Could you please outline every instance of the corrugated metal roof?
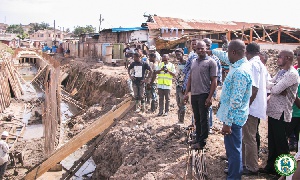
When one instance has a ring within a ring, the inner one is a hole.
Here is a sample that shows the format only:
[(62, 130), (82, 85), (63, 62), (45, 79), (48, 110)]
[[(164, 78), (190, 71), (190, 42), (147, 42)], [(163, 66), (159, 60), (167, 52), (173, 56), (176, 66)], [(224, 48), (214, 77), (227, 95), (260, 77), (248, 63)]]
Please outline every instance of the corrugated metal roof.
[(210, 30), (215, 31), (236, 30), (240, 30), (244, 28), (247, 29), (254, 26), (255, 25), (259, 25), (270, 26), (269, 24), (251, 23), (242, 22), (228, 21), (213, 21), (209, 20), (189, 19), (184, 19), (167, 17), (153, 16), (154, 22), (147, 22), (149, 30), (150, 29), (173, 28), (175, 28), (189, 30)]

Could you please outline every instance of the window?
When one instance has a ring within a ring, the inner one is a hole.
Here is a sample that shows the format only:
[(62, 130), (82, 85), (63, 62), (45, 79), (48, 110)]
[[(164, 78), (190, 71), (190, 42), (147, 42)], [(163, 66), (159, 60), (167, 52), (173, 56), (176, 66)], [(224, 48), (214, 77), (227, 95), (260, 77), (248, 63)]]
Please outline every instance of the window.
[(31, 36), (34, 37), (34, 35)]
[(50, 38), (50, 33), (49, 36)]
[(41, 37), (44, 37), (44, 34), (41, 34)]

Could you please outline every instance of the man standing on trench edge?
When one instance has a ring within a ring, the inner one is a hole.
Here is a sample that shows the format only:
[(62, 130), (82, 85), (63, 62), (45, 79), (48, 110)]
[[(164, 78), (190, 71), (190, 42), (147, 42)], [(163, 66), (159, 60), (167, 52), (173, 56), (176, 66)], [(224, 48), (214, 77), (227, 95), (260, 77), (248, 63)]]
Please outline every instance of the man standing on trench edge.
[[(149, 75), (151, 78), (152, 70), (148, 64), (144, 62), (141, 61), (140, 54), (138, 53), (134, 53), (133, 58), (134, 58), (134, 62), (130, 64), (130, 65), (128, 68), (128, 74), (131, 80), (132, 80), (133, 86), (134, 95), (136, 102), (136, 112), (140, 112), (140, 109), (143, 113), (145, 110), (145, 100), (144, 96), (145, 88), (145, 81), (144, 83), (145, 75), (145, 71), (148, 70), (149, 70), (150, 75)], [(131, 75), (130, 70), (133, 69), (134, 69), (133, 75)], [(140, 100), (141, 101), (141, 110), (140, 108)]]
[(245, 45), (243, 41), (239, 40), (233, 40), (229, 43), (228, 50), (228, 58), (231, 64), (232, 68), (229, 72), (225, 80), (222, 88), (222, 92), (220, 100), (220, 107), (217, 113), (217, 118), (223, 122), (222, 134), (224, 135), (224, 141), (226, 152), (228, 159), (228, 173), (227, 180), (240, 180), (242, 175), (243, 170), (242, 161), (242, 127), (246, 122), (249, 112), (249, 107), (250, 97), (252, 93), (252, 87), (251, 66), (245, 57)]
[(191, 90), (191, 102), (194, 115), (195, 122), (196, 128), (196, 138), (190, 142), (192, 144), (192, 149), (203, 149), (206, 144), (206, 140), (208, 137), (209, 128), (208, 121), (208, 110), (212, 103), (212, 98), (217, 86), (217, 64), (215, 60), (214, 60), (206, 54), (207, 48), (205, 41), (198, 41), (196, 47), (196, 53), (198, 54), (198, 58), (194, 59), (191, 64), (190, 75), (188, 81), (184, 99), (187, 101), (188, 99), (188, 94)]

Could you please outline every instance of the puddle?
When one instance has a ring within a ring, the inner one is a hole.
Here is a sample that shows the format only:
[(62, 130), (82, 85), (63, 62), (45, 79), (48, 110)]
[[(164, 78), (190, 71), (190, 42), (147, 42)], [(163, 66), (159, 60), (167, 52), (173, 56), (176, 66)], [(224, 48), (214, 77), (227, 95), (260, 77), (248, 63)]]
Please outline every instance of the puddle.
[[(89, 157), (88, 161), (85, 162), (83, 166), (81, 166), (81, 167), (72, 178), (72, 180), (80, 180), (85, 179), (81, 176), (88, 174), (90, 174), (86, 176), (91, 177), (92, 175), (91, 171), (92, 172), (96, 169), (96, 165), (91, 157), (90, 159)], [(87, 148), (84, 145), (84, 148), (82, 148), (69, 155), (68, 157), (61, 161), (61, 165), (62, 164), (64, 168), (69, 169), (71, 168), (75, 161), (76, 161), (81, 158), (81, 157), (84, 153)]]
[(24, 80), (29, 81), (31, 81), (34, 77), (37, 74), (38, 70), (35, 66), (34, 64), (28, 63), (24, 63), (22, 64), (17, 69), (18, 73), (22, 76)]
[(42, 138), (43, 136), (43, 125), (41, 124), (35, 124), (37, 125), (33, 125), (27, 126), (23, 135), (23, 139), (26, 140), (27, 140), (35, 138)]
[[(26, 82), (25, 84), (22, 84), (24, 93), (21, 98), (26, 102), (35, 101), (39, 99), (43, 99), (44, 93), (42, 89), (33, 85), (29, 83), (35, 76), (38, 70), (35, 66), (28, 64), (30, 65), (26, 65), (18, 67), (18, 72), (23, 78)], [(60, 143), (64, 142), (64, 131), (65, 131), (64, 127), (67, 120), (71, 118), (74, 114), (79, 113), (77, 107), (71, 104), (61, 101), (61, 119), (62, 123), (60, 127)], [(34, 124), (32, 125), (28, 125), (25, 130), (23, 136), (23, 140), (27, 140), (35, 138), (42, 138), (44, 130), (43, 124)], [(81, 180), (83, 175), (89, 174), (88, 177), (92, 176), (92, 172), (95, 170), (96, 166), (91, 157), (76, 173), (72, 180)], [(81, 157), (86, 149), (86, 145), (83, 148), (79, 149), (60, 162), (66, 169), (70, 169), (76, 160), (77, 161)], [(23, 114), (23, 122), (27, 125), (29, 120), (33, 118), (34, 114), (31, 108), (25, 108)], [(59, 144), (58, 147), (59, 147), (63, 144)]]

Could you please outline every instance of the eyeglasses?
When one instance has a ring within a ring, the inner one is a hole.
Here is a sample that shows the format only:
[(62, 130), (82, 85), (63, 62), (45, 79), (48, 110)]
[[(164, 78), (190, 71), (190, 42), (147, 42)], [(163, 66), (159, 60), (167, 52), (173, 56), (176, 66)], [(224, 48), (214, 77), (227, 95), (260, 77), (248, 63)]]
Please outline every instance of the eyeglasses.
[(284, 58), (285, 56), (278, 55), (277, 58)]

